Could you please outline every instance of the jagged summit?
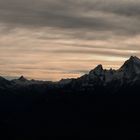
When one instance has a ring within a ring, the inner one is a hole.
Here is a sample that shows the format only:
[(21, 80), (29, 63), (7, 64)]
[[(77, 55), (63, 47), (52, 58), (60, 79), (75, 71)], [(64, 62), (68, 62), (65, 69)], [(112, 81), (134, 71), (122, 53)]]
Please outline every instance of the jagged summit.
[[(126, 71), (130, 73), (135, 73), (133, 72), (138, 73), (140, 73), (140, 59), (139, 58), (135, 56), (131, 56), (128, 60), (124, 62), (124, 64), (120, 67), (118, 71), (122, 71), (126, 72)], [(98, 65), (94, 68), (94, 69), (89, 72), (89, 74), (99, 74), (104, 72), (102, 71), (106, 72), (104, 71), (108, 72), (112, 72), (116, 71), (111, 68), (109, 69), (111, 70), (106, 70), (102, 68), (104, 67), (100, 64)]]
[(102, 73), (103, 69), (103, 67), (100, 63), (99, 65), (89, 72), (89, 74), (98, 74)]
[(139, 58), (135, 56), (131, 56), (129, 60), (138, 61), (140, 61), (140, 59)]
[(129, 63), (140, 63), (140, 59), (139, 58), (135, 56), (131, 56), (124, 64)]
[(132, 76), (134, 74), (140, 74), (140, 59), (139, 58), (135, 56), (131, 56), (121, 67), (119, 70), (119, 71), (123, 71), (126, 75), (131, 75)]
[(140, 65), (140, 59), (139, 58), (135, 56), (131, 56), (122, 66), (121, 68), (128, 66), (136, 65)]
[(101, 71), (103, 70), (103, 66), (100, 64), (93, 70), (98, 71), (98, 70)]
[(18, 80), (23, 82), (28, 81), (24, 76), (21, 76)]
[(86, 82), (90, 83), (92, 81), (94, 86), (94, 83), (99, 84), (100, 84), (102, 81), (103, 85), (107, 85), (108, 83), (112, 83), (112, 82), (117, 80), (120, 85), (122, 85), (128, 82), (130, 83), (136, 81), (140, 80), (140, 60), (139, 58), (135, 56), (131, 56), (121, 67), (121, 68), (117, 70), (109, 69), (110, 70), (103, 69), (102, 65), (99, 65), (89, 72), (89, 74), (82, 77), (83, 83), (87, 83)]

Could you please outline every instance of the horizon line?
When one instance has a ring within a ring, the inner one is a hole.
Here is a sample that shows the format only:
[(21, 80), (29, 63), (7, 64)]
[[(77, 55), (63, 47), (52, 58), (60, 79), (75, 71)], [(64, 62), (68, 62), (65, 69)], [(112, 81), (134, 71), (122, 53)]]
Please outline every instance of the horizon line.
[[(0, 76), (10, 81), (16, 79), (18, 79), (23, 76), (25, 78), (28, 80), (44, 81), (47, 81), (58, 82), (64, 79), (75, 79), (80, 77), (84, 75), (89, 73), (90, 71), (95, 69), (96, 67), (101, 66), (102, 66), (102, 69), (105, 70), (115, 70), (115, 71), (119, 70), (127, 60), (135, 58), (139, 59), (140, 61), (140, 58), (136, 56), (131, 56), (127, 59), (126, 60), (125, 62), (124, 60), (124, 63), (120, 66), (117, 68), (116, 69), (111, 67), (109, 68), (104, 68), (102, 64), (100, 64), (96, 65), (93, 69), (90, 70), (86, 70), (88, 71), (83, 73), (84, 74), (79, 74), (79, 76), (77, 77), (73, 77), (63, 78), (63, 77), (58, 80), (54, 80), (47, 78), (41, 79), (43, 78), (32, 78), (23, 74), (24, 75), (20, 74), (22, 75), (13, 76), (10, 76), (1, 74)], [(77, 74), (76, 72), (75, 74)]]

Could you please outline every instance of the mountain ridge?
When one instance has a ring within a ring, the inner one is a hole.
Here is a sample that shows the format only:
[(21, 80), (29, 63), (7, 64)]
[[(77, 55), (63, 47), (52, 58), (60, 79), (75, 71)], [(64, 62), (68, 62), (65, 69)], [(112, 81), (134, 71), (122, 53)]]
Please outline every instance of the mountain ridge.
[(8, 80), (2, 77), (0, 79), (3, 79), (1, 80), (0, 81), (1, 85), (12, 83), (10, 84), (15, 86), (16, 85), (24, 86), (36, 84), (50, 84), (55, 85), (57, 84), (63, 86), (71, 84), (75, 85), (76, 88), (77, 84), (78, 83), (81, 87), (83, 86), (85, 86), (83, 87), (91, 85), (90, 86), (94, 87), (98, 85), (106, 86), (109, 84), (114, 82), (115, 81), (121, 86), (125, 84), (135, 84), (135, 82), (139, 82), (140, 80), (140, 60), (139, 58), (135, 56), (131, 56), (128, 60), (126, 60), (122, 66), (118, 69), (117, 70), (110, 68), (109, 70), (105, 69), (102, 68), (104, 67), (100, 64), (98, 65), (87, 74), (84, 75), (78, 78), (62, 79), (60, 81), (56, 82), (45, 81), (29, 80), (27, 79), (23, 76), (19, 77), (18, 79)]
[[(139, 134), (140, 119), (140, 80), (139, 67), (140, 61), (136, 57), (132, 57), (124, 63), (121, 68), (117, 70), (109, 69), (110, 70), (103, 69), (102, 65), (99, 65), (92, 70), (87, 74), (75, 79), (63, 79), (58, 82), (47, 82), (43, 81), (29, 80), (22, 76), (20, 78), (9, 81), (0, 76), (0, 125), (0, 126), (5, 133), (5, 136), (10, 135), (23, 135), (27, 140), (30, 134), (34, 139), (39, 137), (46, 136), (58, 136), (62, 135), (75, 136), (74, 134), (82, 136), (83, 135), (87, 136), (100, 135), (107, 136), (111, 135), (111, 139), (117, 136), (119, 140), (123, 133), (124, 135), (124, 139), (132, 132), (137, 131), (134, 133)], [(20, 136), (18, 139), (22, 139)]]
[[(135, 56), (131, 56), (128, 60), (124, 62), (124, 63), (120, 68), (116, 70), (112, 69), (106, 70), (108, 69), (103, 69), (102, 65), (99, 65), (89, 72), (89, 74), (87, 74), (79, 78), (80, 79), (87, 81), (89, 80), (91, 82), (93, 79), (93, 83), (98, 82), (103, 82), (103, 85), (107, 85), (106, 84), (116, 80), (119, 80), (121, 84), (126, 83), (135, 82), (136, 80), (140, 80), (140, 79), (136, 79), (140, 76), (140, 60), (139, 58)], [(84, 77), (86, 78), (83, 78)]]

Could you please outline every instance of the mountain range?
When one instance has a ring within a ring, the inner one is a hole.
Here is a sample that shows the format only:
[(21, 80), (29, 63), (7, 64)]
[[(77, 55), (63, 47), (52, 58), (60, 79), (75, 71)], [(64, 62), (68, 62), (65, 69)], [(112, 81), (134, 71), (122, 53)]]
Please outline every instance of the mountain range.
[(0, 88), (4, 88), (23, 87), (34, 85), (41, 85), (51, 86), (55, 88), (58, 87), (62, 87), (60, 88), (67, 86), (75, 88), (76, 88), (78, 84), (78, 88), (91, 88), (93, 89), (97, 87), (95, 86), (99, 86), (106, 87), (111, 85), (115, 87), (117, 86), (117, 88), (122, 86), (125, 85), (129, 85), (140, 84), (140, 60), (139, 58), (135, 56), (131, 56), (119, 69), (115, 70), (111, 68), (112, 69), (106, 70), (108, 69), (103, 69), (103, 67), (101, 64), (96, 67), (87, 74), (84, 75), (78, 78), (67, 79), (63, 79), (57, 82), (44, 81), (30, 80), (27, 79), (23, 76), (22, 76), (18, 79), (8, 80), (4, 79), (6, 78), (0, 77)]
[(29, 80), (22, 76), (18, 79), (8, 80), (0, 76), (0, 132), (8, 139), (41, 139), (45, 137), (46, 140), (49, 136), (57, 138), (61, 136), (66, 138), (71, 138), (74, 136), (78, 136), (78, 139), (83, 138), (87, 139), (89, 137), (95, 139), (100, 137), (104, 138), (107, 136), (113, 140), (124, 139), (135, 139), (137, 136), (140, 140), (140, 73), (140, 59), (135, 56), (131, 56), (120, 68), (116, 70), (112, 69), (107, 70), (103, 68), (100, 64), (88, 73), (78, 78), (67, 79), (63, 79), (57, 82), (45, 81)]

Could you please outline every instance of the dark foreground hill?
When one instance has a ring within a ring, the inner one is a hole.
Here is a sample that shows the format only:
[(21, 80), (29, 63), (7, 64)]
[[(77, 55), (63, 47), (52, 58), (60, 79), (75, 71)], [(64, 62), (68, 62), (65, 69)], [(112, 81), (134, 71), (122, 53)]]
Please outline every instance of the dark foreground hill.
[(92, 70), (87, 74), (79, 78), (75, 79), (65, 79), (55, 83), (51, 82), (47, 82), (31, 80), (28, 80), (22, 76), (18, 79), (10, 81), (7, 80), (0, 76), (0, 129), (1, 134), (5, 136), (5, 138), (24, 139), (39, 139), (46, 138), (50, 136), (55, 137), (63, 136), (64, 137), (72, 137), (74, 136), (83, 137), (86, 139), (90, 137), (97, 139), (98, 138), (107, 136), (113, 139), (135, 139), (140, 136), (140, 59), (136, 57), (132, 57), (128, 60), (127, 60), (121, 68), (117, 70), (104, 70), (100, 64), (93, 70)]

